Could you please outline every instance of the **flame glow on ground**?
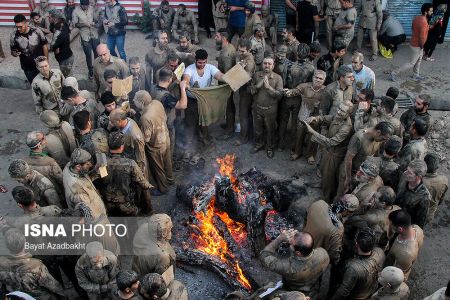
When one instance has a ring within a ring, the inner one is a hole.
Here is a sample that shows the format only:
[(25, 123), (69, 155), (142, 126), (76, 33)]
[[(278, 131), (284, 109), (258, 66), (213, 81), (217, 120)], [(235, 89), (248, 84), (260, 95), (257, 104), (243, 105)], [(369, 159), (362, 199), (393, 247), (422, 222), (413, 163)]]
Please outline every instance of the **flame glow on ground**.
[[(251, 286), (248, 280), (245, 276), (240, 266), (238, 261), (228, 247), (227, 243), (218, 230), (214, 225), (213, 220), (214, 216), (218, 216), (226, 224), (229, 231), (239, 245), (247, 239), (247, 235), (244, 224), (236, 222), (230, 218), (226, 212), (218, 211), (215, 207), (215, 197), (213, 196), (207, 208), (206, 213), (202, 211), (196, 213), (196, 217), (199, 222), (198, 225), (191, 225), (196, 227), (201, 234), (192, 233), (192, 237), (196, 242), (197, 249), (203, 252), (216, 257), (236, 271), (236, 278), (246, 289), (251, 290)], [(216, 161), (220, 166), (219, 171), (221, 176), (228, 176), (232, 183), (233, 189), (237, 192), (239, 191), (238, 186), (237, 179), (234, 173), (234, 168), (235, 156), (227, 154), (224, 158), (217, 158)], [(234, 276), (233, 273), (228, 275)]]

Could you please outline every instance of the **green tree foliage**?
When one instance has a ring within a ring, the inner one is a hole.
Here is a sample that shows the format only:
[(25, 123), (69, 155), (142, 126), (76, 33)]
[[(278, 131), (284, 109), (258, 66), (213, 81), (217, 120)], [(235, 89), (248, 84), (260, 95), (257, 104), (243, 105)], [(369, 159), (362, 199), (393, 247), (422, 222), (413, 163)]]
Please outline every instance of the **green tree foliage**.
[(142, 17), (140, 14), (135, 14), (132, 18), (132, 20), (140, 30), (144, 33), (148, 33), (152, 31), (153, 30), (152, 25), (153, 18), (152, 13), (152, 12), (149, 1), (144, 1), (143, 8), (143, 13)]

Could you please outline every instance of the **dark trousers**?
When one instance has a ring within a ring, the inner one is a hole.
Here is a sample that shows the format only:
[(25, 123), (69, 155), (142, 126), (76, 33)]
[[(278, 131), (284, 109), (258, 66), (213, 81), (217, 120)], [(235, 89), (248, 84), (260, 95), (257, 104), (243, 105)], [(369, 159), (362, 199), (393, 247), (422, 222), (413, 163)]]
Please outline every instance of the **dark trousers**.
[(312, 43), (313, 34), (315, 31), (315, 29), (313, 28), (311, 29), (301, 29), (301, 30), (297, 32), (297, 38), (300, 43), (304, 43), (308, 44), (308, 45)]
[(36, 69), (30, 69), (28, 70), (23, 70), (26, 77), (29, 83), (31, 84), (33, 80), (39, 73), (40, 72)]
[(239, 100), (239, 111), (240, 133), (240, 138), (242, 142), (248, 142), (253, 120), (252, 113), (252, 101), (253, 99), (251, 94), (247, 90), (245, 86), (244, 88), (239, 90), (240, 99)]
[(378, 36), (378, 41), (383, 45), (389, 50), (394, 51), (397, 49), (397, 46), (404, 42), (406, 39), (406, 35), (404, 34), (392, 37), (388, 36), (385, 34)]
[(188, 97), (188, 103), (187, 107), (185, 111), (185, 137), (187, 145), (188, 150), (192, 150), (194, 140), (196, 136), (196, 132), (198, 132), (198, 140), (204, 145), (208, 144), (208, 126), (200, 126), (199, 124), (198, 101), (194, 98)]
[[(294, 154), (301, 156), (302, 156), (303, 152), (303, 148), (306, 143), (306, 157), (308, 157), (315, 156), (317, 149), (317, 144), (311, 141), (311, 134), (308, 133), (306, 128), (304, 124), (300, 122), (297, 121), (297, 129), (296, 136), (294, 144), (293, 149)], [(312, 125), (312, 127), (317, 130), (317, 126)], [(293, 136), (295, 135), (290, 135)]]
[(428, 34), (426, 42), (424, 45), (424, 55), (430, 57), (431, 57), (436, 47), (439, 37), (440, 32), (440, 27), (438, 27), (439, 30), (433, 29), (428, 32)]
[(228, 97), (226, 112), (226, 130), (225, 128), (226, 134), (232, 135), (234, 132), (235, 117), (236, 109), (234, 101), (234, 94), (233, 92), (229, 98)]
[(253, 117), (255, 133), (255, 147), (262, 147), (266, 144), (266, 150), (274, 150), (275, 140), (276, 125), (277, 115), (277, 106), (275, 105), (268, 107), (262, 107), (258, 105), (254, 105), (253, 110)]
[(295, 29), (296, 27), (296, 15), (295, 13), (293, 14), (286, 13), (286, 25), (290, 25), (294, 27)]
[(94, 73), (93, 72), (93, 67), (92, 52), (94, 55), (94, 59), (98, 57), (96, 50), (96, 49), (99, 44), (99, 39), (90, 39), (89, 41), (85, 41), (81, 40), (81, 44), (86, 58), (86, 63), (90, 74)]
[(158, 150), (152, 149), (146, 145), (146, 154), (149, 164), (149, 169), (151, 173), (150, 182), (153, 185), (162, 193), (166, 193), (169, 189), (169, 185), (173, 184), (172, 160), (172, 156), (170, 150), (170, 146), (163, 150)]
[(238, 34), (239, 38), (241, 37), (244, 32), (245, 28), (246, 27), (237, 27), (229, 24), (227, 30), (228, 30), (229, 38), (230, 42), (232, 40), (235, 34)]
[(294, 137), (296, 136), (298, 117), (299, 109), (300, 111), (301, 98), (297, 97), (293, 97), (291, 98), (283, 98), (281, 104), (280, 110), (279, 127), (279, 141), (280, 147), (283, 147), (284, 141), (288, 123), (290, 116), (292, 119), (292, 132), (291, 136)]

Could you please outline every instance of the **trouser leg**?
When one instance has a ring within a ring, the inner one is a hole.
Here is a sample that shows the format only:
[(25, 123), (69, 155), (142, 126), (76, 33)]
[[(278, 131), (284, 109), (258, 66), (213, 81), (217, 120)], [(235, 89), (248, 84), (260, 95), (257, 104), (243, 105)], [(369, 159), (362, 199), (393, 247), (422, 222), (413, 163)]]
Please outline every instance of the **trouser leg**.
[(377, 30), (375, 29), (370, 29), (370, 32), (369, 32), (371, 44), (372, 50), (372, 54), (374, 55), (378, 55), (378, 45), (377, 34)]
[(31, 69), (33, 70), (24, 70), (24, 73), (29, 83), (31, 84), (33, 80), (39, 73), (40, 72), (36, 69)]
[(263, 147), (264, 145), (264, 117), (263, 112), (261, 109), (255, 108), (253, 111), (253, 119), (255, 135), (255, 147)]
[(5, 58), (4, 49), (3, 51), (1, 40), (0, 42), (0, 58)]
[(413, 71), (415, 75), (419, 75), (420, 71), (420, 67), (423, 55), (423, 49), (419, 49), (418, 53), (416, 55), (415, 61), (413, 69)]
[(338, 187), (338, 178), (339, 166), (341, 162), (341, 159), (331, 154), (324, 150), (321, 161), (320, 165), (320, 169), (322, 176), (322, 180), (321, 187), (324, 201), (330, 204), (332, 203), (337, 191)]
[(240, 133), (240, 138), (242, 142), (247, 142), (249, 139), (249, 133), (251, 124), (253, 121), (251, 115), (252, 110), (251, 109), (252, 102), (252, 98), (251, 94), (246, 91), (240, 91), (239, 108), (239, 118), (241, 130)]
[(264, 111), (264, 128), (266, 135), (266, 146), (267, 150), (273, 150), (275, 146), (275, 138), (277, 122), (277, 108), (278, 107), (274, 106)]
[(69, 77), (69, 76), (71, 72), (74, 60), (73, 54), (72, 56), (65, 60), (59, 63), (60, 69), (65, 78)]
[[(410, 50), (411, 52), (409, 61), (405, 63), (392, 73), (397, 74), (407, 70), (415, 66), (419, 57), (421, 60), (423, 51), (418, 47), (411, 47), (410, 45)], [(419, 62), (419, 68), (420, 66), (420, 60)]]
[(168, 191), (169, 186), (169, 182), (165, 171), (164, 160), (164, 154), (159, 151), (153, 151), (155, 150), (146, 149), (149, 151), (146, 151), (149, 163), (149, 168), (152, 173), (152, 176), (155, 182), (155, 185), (160, 192), (165, 193)]
[(304, 125), (300, 122), (298, 122), (297, 129), (296, 137), (294, 145), (294, 149), (293, 151), (295, 155), (301, 156), (303, 152), (303, 142), (305, 138), (306, 133), (306, 129)]
[(360, 52), (362, 48), (362, 45), (364, 37), (364, 28), (360, 27), (358, 28), (357, 37), (357, 48)]
[(127, 59), (125, 51), (125, 39), (126, 35), (124, 34), (122, 35), (116, 36), (116, 45), (121, 59), (123, 59), (126, 63), (127, 61)]
[(184, 121), (185, 125), (185, 131), (186, 145), (188, 149), (188, 150), (192, 150), (194, 141), (195, 133), (195, 131), (198, 125), (198, 107), (197, 100), (192, 98), (189, 98), (187, 107), (185, 111), (185, 117)]
[(234, 93), (232, 93), (228, 99), (227, 103), (226, 114), (226, 130), (225, 128), (226, 134), (232, 135), (234, 131), (236, 109), (234, 101)]
[(283, 98), (281, 103), (279, 121), (279, 129), (278, 134), (279, 144), (279, 148), (284, 148), (284, 140), (290, 113), (289, 105), (288, 100), (287, 98)]
[(326, 20), (326, 35), (328, 50), (329, 48), (330, 52), (333, 46), (333, 30), (334, 20), (333, 16), (328, 16), (328, 18)]
[(107, 35), (107, 45), (109, 50), (111, 54), (112, 55), (117, 57), (117, 54), (115, 50), (116, 46), (116, 36)]
[(91, 41), (93, 40), (87, 41), (85, 41), (81, 40), (81, 43), (84, 54), (85, 54), (86, 62), (88, 69), (89, 72), (93, 72), (92, 53), (93, 50), (95, 54), (96, 53), (95, 49), (93, 49)]
[(100, 44), (100, 40), (96, 38), (94, 40), (94, 38), (90, 40), (90, 43), (92, 47), (92, 50), (94, 54), (94, 59), (98, 57), (97, 50), (96, 52), (97, 46)]

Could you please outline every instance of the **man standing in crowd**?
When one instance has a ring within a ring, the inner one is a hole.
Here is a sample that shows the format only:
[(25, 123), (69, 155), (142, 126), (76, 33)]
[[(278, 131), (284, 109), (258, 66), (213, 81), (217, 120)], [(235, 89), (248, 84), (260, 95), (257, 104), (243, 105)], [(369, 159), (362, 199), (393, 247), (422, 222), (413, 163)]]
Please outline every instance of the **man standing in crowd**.
[(296, 28), (298, 41), (302, 43), (311, 44), (314, 40), (318, 38), (315, 34), (315, 23), (320, 22), (324, 18), (320, 18), (317, 7), (311, 3), (311, 0), (304, 0), (297, 3), (297, 20), (296, 22), (297, 26)]
[(48, 60), (48, 43), (44, 34), (40, 29), (31, 27), (29, 26), (25, 16), (21, 14), (17, 14), (14, 19), (16, 30), (11, 33), (10, 44), (11, 55), (15, 57), (19, 56), (21, 68), (22, 68), (29, 83), (31, 84), (35, 76), (40, 73), (34, 60), (40, 56), (45, 56)]
[(365, 30), (369, 30), (370, 42), (371, 40), (372, 54), (370, 60), (375, 60), (378, 54), (378, 49), (377, 34), (380, 30), (382, 23), (382, 8), (380, 0), (363, 0), (358, 3), (358, 15), (360, 16), (359, 27), (357, 35), (357, 46), (358, 52), (362, 52), (362, 45), (364, 37)]
[(244, 10), (247, 0), (225, 0), (229, 14), (228, 25), (228, 29), (230, 36), (231, 41), (236, 33), (240, 39), (241, 35), (244, 33), (246, 17)]
[(353, 70), (353, 73), (355, 80), (353, 84), (353, 91), (355, 95), (358, 95), (362, 89), (366, 89), (375, 90), (375, 73), (368, 66), (364, 65), (364, 55), (359, 52), (354, 52), (352, 56), (352, 62), (351, 66)]
[(98, 57), (96, 49), (99, 44), (98, 30), (97, 25), (94, 18), (94, 8), (89, 5), (89, 0), (80, 0), (80, 6), (75, 8), (72, 18), (72, 25), (80, 29), (80, 39), (83, 51), (85, 55), (89, 78), (92, 79), (94, 75), (94, 72), (92, 62), (92, 52), (95, 60)]
[(341, 3), (340, 1), (342, 0), (325, 0), (324, 2), (326, 21), (326, 34), (327, 46), (330, 52), (331, 51), (332, 51), (334, 44), (334, 38), (333, 29), (335, 25), (335, 22), (342, 9)]
[(355, 21), (356, 23), (357, 12), (353, 5), (353, 2), (350, 0), (340, 0), (342, 8), (334, 23), (333, 29), (334, 33), (333, 32), (334, 38), (334, 42), (340, 42), (348, 47), (354, 37)]

